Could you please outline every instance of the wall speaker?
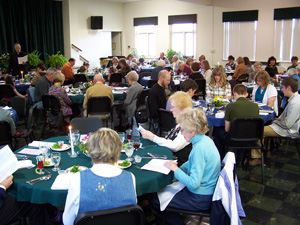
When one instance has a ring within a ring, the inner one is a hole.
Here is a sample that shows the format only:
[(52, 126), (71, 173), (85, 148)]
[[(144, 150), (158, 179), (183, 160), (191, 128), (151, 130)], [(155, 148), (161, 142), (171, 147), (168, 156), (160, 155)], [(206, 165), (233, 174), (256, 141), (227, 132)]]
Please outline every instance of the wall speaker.
[(91, 29), (103, 29), (103, 16), (91, 16)]

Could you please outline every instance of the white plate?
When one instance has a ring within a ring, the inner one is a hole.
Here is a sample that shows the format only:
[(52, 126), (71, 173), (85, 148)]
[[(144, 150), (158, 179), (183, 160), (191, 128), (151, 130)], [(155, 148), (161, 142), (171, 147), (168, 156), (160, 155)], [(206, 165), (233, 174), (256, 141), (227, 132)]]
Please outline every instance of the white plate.
[[(83, 166), (79, 166), (78, 170), (79, 168), (79, 171), (82, 171), (88, 169), (87, 167)], [(73, 168), (73, 166), (68, 168), (64, 171), (67, 173), (71, 173), (71, 169)]]
[(57, 149), (53, 149), (52, 147), (50, 148), (54, 151), (59, 151), (57, 152), (64, 151), (65, 151), (71, 148), (72, 147), (68, 144), (64, 144), (61, 148)]
[(114, 165), (117, 167), (121, 169), (125, 169), (130, 167), (132, 165), (130, 161), (129, 164), (127, 167), (124, 167), (118, 164), (122, 164), (125, 160), (118, 160), (116, 164)]
[[(45, 159), (44, 166), (45, 167), (53, 167), (54, 165), (53, 160), (52, 162), (51, 158), (47, 158), (49, 159)], [(45, 162), (49, 162), (50, 164), (49, 165), (45, 165)]]

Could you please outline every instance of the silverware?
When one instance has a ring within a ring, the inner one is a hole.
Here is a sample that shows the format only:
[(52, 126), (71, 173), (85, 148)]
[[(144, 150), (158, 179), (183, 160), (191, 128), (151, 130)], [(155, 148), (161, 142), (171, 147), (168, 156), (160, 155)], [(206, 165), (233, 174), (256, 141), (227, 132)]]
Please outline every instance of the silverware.
[(159, 155), (153, 154), (148, 152), (147, 154), (152, 158), (158, 158), (167, 159), (167, 156), (165, 155)]
[(32, 185), (44, 180), (49, 180), (51, 178), (51, 174), (48, 175), (34, 179), (30, 180), (31, 181), (27, 181), (25, 182), (29, 184)]
[(140, 147), (140, 149), (144, 149), (150, 147), (156, 147), (158, 145), (148, 145), (146, 146)]

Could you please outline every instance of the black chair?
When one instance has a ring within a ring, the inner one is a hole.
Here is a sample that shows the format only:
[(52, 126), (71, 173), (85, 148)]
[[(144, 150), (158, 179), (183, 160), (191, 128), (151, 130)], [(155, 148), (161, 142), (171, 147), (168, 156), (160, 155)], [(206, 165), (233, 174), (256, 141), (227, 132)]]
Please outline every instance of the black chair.
[(17, 96), (16, 96), (12, 98), (11, 102), (11, 106), (17, 113), (19, 119), (17, 123), (14, 125), (18, 126), (26, 124), (26, 119), (27, 115), (26, 110), (27, 112), (27, 100), (24, 98)]
[(147, 83), (148, 88), (150, 88), (158, 82), (155, 80), (150, 79), (149, 81), (148, 79), (148, 85)]
[(144, 76), (145, 77), (151, 76), (151, 72), (141, 72), (139, 75), (138, 83), (139, 81), (139, 84), (141, 80)]
[[(3, 98), (7, 98), (14, 97), (15, 95), (15, 93), (12, 86), (10, 85), (3, 84), (5, 85), (0, 85), (0, 101)], [(5, 101), (6, 103), (4, 104), (8, 104), (10, 107), (10, 102)]]
[(146, 109), (149, 116), (149, 120), (150, 124), (149, 130), (151, 130), (151, 126), (153, 128), (153, 132), (156, 134), (157, 134), (159, 126), (158, 125), (157, 121), (154, 120), (152, 115), (151, 114), (150, 106), (148, 98), (148, 97), (147, 95), (145, 99)]
[(262, 139), (263, 141), (264, 125), (264, 120), (259, 117), (251, 117), (247, 118), (235, 118), (230, 124), (230, 129), (228, 133), (227, 148), (228, 151), (232, 150), (233, 151), (247, 150), (256, 149), (261, 149), (261, 157), (262, 165), (261, 163), (262, 182), (264, 185), (264, 161), (263, 148), (263, 144)]
[(33, 122), (32, 117), (33, 119), (33, 113), (34, 107), (30, 107), (29, 111), (28, 112), (28, 116), (26, 125), (26, 129), (18, 130), (17, 130), (15, 135), (13, 136), (16, 141), (20, 138), (24, 138), (26, 142), (27, 145), (28, 143), (28, 139), (29, 137), (32, 142), (35, 138), (33, 132), (34, 128), (33, 126)]
[(79, 215), (77, 217), (74, 222), (74, 225), (108, 225), (121, 225), (125, 224), (136, 225), (144, 225), (145, 223), (145, 218), (143, 210), (137, 205), (130, 205), (128, 206), (120, 207), (111, 209), (95, 211), (91, 212), (86, 212)]
[(150, 89), (145, 89), (140, 92), (137, 98), (136, 106), (135, 117), (138, 126), (139, 123), (144, 123), (148, 122), (149, 116), (149, 112), (148, 112), (145, 100), (146, 97), (148, 96)]
[(74, 77), (74, 83), (81, 82), (88, 82), (88, 79), (86, 75), (84, 74), (75, 74)]
[(10, 124), (6, 121), (0, 121), (0, 146), (6, 145), (10, 145), (11, 148), (14, 149), (12, 141), (12, 136)]
[(113, 73), (112, 75), (111, 73), (109, 84), (110, 85), (117, 83), (121, 83), (122, 81), (123, 76), (122, 73)]
[(42, 98), (43, 106), (45, 117), (44, 125), (43, 127), (42, 134), (41, 138), (43, 138), (45, 127), (48, 126), (50, 130), (51, 129), (58, 129), (58, 131), (62, 131), (63, 125), (63, 116), (61, 110), (61, 106), (59, 100), (56, 96), (52, 95), (43, 95)]
[(164, 136), (163, 132), (167, 132), (169, 131), (176, 126), (176, 121), (174, 117), (173, 116), (172, 112), (161, 108), (159, 110), (159, 122), (160, 136)]
[(118, 84), (118, 87), (130, 87), (130, 85), (126, 83), (122, 83), (122, 82)]
[(198, 88), (195, 93), (193, 97), (193, 99), (198, 99), (199, 96), (203, 96), (203, 99), (205, 99), (206, 93), (206, 80), (204, 79), (196, 79), (195, 82), (197, 83), (198, 87)]
[(106, 127), (108, 127), (108, 121), (111, 117), (111, 128), (112, 126), (113, 120), (111, 115), (112, 113), (111, 101), (110, 97), (106, 96), (101, 96), (103, 97), (91, 97), (88, 99), (87, 108), (87, 113), (86, 117), (96, 117), (100, 118), (105, 121), (106, 121)]
[(98, 129), (102, 127), (102, 120), (98, 118), (94, 117), (78, 117), (71, 120), (71, 125), (73, 129), (78, 130), (82, 134), (87, 134), (90, 132), (94, 132), (98, 130)]
[(249, 75), (247, 74), (244, 74), (240, 75), (236, 81), (238, 81), (236, 82), (241, 84), (243, 82), (247, 82), (249, 77)]

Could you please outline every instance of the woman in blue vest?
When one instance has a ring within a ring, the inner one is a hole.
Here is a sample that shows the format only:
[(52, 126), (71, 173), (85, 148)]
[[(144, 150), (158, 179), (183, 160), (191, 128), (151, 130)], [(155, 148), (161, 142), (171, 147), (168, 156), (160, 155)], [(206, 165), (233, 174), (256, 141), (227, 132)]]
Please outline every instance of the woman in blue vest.
[(133, 174), (124, 170), (120, 169), (114, 165), (117, 161), (122, 148), (122, 144), (116, 132), (108, 128), (101, 128), (89, 137), (87, 145), (90, 157), (91, 157), (93, 164), (92, 168), (76, 173), (73, 178), (68, 191), (63, 218), (63, 223), (66, 225), (72, 225), (77, 216), (85, 212), (109, 209), (129, 205), (136, 204), (135, 178)]

